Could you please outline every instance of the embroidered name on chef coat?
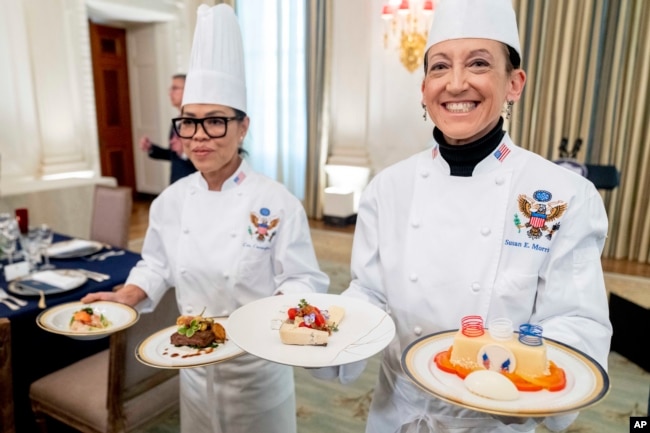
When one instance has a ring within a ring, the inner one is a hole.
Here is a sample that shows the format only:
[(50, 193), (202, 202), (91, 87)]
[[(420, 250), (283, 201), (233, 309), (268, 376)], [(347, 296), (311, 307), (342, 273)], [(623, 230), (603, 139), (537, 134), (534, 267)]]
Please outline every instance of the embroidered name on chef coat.
[(280, 223), (280, 218), (271, 216), (271, 211), (267, 208), (261, 208), (259, 213), (252, 211), (250, 214), (250, 222), (252, 223), (248, 228), (248, 232), (251, 237), (256, 239), (259, 242), (271, 242), (271, 241), (275, 235)]
[(545, 237), (550, 241), (554, 233), (560, 229), (560, 219), (566, 211), (568, 206), (566, 202), (560, 200), (556, 201), (551, 201), (553, 195), (549, 192), (544, 190), (539, 190), (534, 192), (532, 197), (522, 194), (519, 195), (517, 200), (519, 210), (524, 218), (529, 220), (523, 224), (518, 212), (514, 215), (514, 224), (519, 230), (526, 229), (526, 233), (529, 238), (535, 240), (541, 238), (546, 231)]

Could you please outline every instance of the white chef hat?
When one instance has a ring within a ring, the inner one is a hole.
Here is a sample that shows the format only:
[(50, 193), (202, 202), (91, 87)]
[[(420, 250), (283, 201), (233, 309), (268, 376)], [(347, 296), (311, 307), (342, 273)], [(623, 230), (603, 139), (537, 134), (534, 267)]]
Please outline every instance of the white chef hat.
[(437, 43), (447, 40), (465, 38), (475, 38), (495, 40), (506, 44), (512, 48), (521, 56), (521, 51), (516, 16), (512, 4), (512, 0), (441, 0), (435, 9), (427, 44), (427, 48)]
[(246, 112), (247, 102), (243, 48), (243, 44), (238, 21), (232, 7), (223, 3), (212, 7), (202, 4), (197, 11), (197, 19), (188, 71), (184, 89), (182, 105), (202, 103), (207, 104), (217, 104), (231, 107)]

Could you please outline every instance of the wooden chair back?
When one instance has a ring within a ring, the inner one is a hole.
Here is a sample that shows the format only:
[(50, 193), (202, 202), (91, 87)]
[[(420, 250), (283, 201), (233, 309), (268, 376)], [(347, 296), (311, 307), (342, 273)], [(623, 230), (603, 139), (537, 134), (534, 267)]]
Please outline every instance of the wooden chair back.
[(15, 433), (14, 403), (12, 374), (11, 345), (11, 324), (9, 318), (0, 318), (0, 412), (0, 431), (6, 433)]
[(132, 208), (133, 204), (132, 191), (131, 187), (119, 186), (116, 187), (103, 185), (96, 185), (94, 190), (93, 207), (91, 220), (90, 239), (111, 245), (120, 248), (128, 248), (129, 231)]
[(42, 433), (48, 432), (48, 416), (85, 433), (121, 433), (131, 431), (168, 410), (179, 407), (179, 382), (177, 370), (152, 368), (141, 363), (135, 356), (137, 345), (148, 336), (175, 323), (178, 313), (173, 289), (169, 290), (154, 312), (140, 315), (138, 322), (128, 329), (110, 335), (109, 349), (91, 356), (37, 380), (30, 385), (30, 399), (37, 424)]

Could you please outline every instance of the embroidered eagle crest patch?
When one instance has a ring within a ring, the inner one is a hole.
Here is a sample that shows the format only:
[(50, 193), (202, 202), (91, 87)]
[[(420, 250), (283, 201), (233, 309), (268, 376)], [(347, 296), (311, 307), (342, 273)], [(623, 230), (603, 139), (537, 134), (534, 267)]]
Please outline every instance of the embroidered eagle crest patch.
[[(554, 232), (560, 229), (560, 219), (567, 209), (567, 202), (559, 201), (551, 201), (552, 195), (550, 192), (542, 190), (534, 191), (533, 198), (521, 193), (518, 197), (518, 207), (523, 216), (528, 218), (528, 222), (522, 224), (517, 213), (515, 216), (515, 225), (519, 228), (527, 228), (527, 234), (530, 239), (538, 239), (543, 236), (543, 232), (547, 232), (546, 237), (550, 240)], [(548, 223), (556, 222), (549, 228)]]
[(250, 214), (250, 220), (253, 228), (249, 227), (249, 234), (256, 237), (257, 240), (261, 242), (266, 240), (270, 241), (275, 236), (275, 232), (278, 226), (280, 221), (279, 217), (271, 217), (270, 212), (268, 208), (261, 208), (259, 214), (252, 212)]

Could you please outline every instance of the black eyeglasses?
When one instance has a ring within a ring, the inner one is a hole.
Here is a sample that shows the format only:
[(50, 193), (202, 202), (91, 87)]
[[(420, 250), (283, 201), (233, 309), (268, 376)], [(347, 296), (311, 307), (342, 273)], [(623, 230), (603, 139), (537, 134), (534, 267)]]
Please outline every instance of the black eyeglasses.
[(236, 116), (231, 117), (217, 117), (195, 118), (181, 117), (172, 119), (173, 129), (180, 138), (190, 139), (196, 134), (199, 123), (209, 138), (219, 138), (224, 137), (227, 133), (228, 122), (235, 120), (242, 120), (242, 117)]

